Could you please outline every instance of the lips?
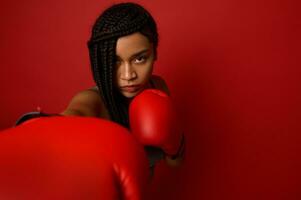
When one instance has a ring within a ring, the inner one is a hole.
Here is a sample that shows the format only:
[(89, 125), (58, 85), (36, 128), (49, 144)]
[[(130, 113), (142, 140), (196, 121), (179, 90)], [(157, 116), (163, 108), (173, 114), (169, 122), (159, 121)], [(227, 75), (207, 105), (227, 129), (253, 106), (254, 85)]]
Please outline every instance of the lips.
[(140, 85), (132, 85), (130, 86), (125, 86), (121, 87), (122, 92), (123, 91), (132, 93), (138, 91), (140, 89)]

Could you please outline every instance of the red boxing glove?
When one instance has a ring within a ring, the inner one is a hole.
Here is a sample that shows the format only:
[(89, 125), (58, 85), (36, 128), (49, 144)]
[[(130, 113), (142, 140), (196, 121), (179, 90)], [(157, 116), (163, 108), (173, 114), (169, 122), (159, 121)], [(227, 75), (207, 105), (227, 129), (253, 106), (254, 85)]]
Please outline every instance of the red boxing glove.
[(137, 200), (144, 199), (143, 194), (147, 188), (149, 171), (147, 159), (142, 145), (124, 128), (112, 122), (88, 117), (44, 117), (39, 120), (9, 129), (0, 132), (0, 199), (29, 200), (37, 199), (50, 200), (73, 200), (93, 199), (117, 200), (115, 199)]
[(173, 157), (179, 154), (179, 151), (183, 145), (183, 135), (177, 119), (175, 111), (173, 108), (171, 100), (169, 96), (163, 92), (159, 90), (153, 89), (147, 89), (142, 92), (135, 97), (130, 104), (129, 111), (129, 118), (132, 135), (133, 133), (143, 145), (149, 146), (153, 146), (161, 148), (167, 155)]

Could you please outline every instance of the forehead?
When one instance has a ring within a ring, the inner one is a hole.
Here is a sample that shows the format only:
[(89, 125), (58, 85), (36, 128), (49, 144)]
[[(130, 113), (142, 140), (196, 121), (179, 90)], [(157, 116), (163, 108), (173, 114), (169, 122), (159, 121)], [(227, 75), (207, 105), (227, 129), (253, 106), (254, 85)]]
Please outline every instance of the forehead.
[(137, 32), (126, 36), (121, 37), (117, 40), (116, 49), (116, 55), (122, 58), (127, 58), (142, 50), (151, 49), (152, 45), (149, 41), (147, 37), (146, 37), (140, 33)]

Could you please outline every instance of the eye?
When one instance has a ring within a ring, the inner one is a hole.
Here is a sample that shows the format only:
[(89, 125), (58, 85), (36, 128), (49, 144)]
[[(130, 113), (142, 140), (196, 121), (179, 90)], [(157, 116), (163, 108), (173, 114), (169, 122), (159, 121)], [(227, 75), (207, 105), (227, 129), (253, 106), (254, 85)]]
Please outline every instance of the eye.
[(138, 64), (144, 63), (146, 61), (147, 57), (143, 55), (144, 56), (139, 56), (134, 59), (134, 62)]
[(115, 62), (115, 66), (120, 66), (121, 62), (119, 59), (116, 59)]

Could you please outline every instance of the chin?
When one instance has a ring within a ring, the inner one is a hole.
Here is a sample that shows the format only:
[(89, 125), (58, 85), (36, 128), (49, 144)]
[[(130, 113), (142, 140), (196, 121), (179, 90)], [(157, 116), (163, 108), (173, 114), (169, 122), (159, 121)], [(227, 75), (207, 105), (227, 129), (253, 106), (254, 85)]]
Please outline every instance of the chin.
[(118, 91), (125, 97), (128, 98), (132, 98), (139, 94), (141, 92), (146, 88), (145, 85), (142, 87), (141, 87), (137, 90), (133, 92), (126, 91), (122, 90)]
[(132, 93), (128, 92), (121, 92), (122, 95), (127, 98), (132, 98), (136, 96), (140, 91)]

